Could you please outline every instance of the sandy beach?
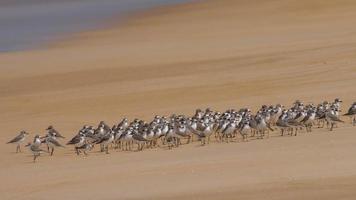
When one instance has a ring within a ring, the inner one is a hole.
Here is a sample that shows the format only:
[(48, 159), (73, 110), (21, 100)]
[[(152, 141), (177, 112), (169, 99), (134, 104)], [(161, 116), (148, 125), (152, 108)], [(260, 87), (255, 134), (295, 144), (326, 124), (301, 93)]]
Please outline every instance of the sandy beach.
[(81, 33), (63, 41), (56, 42), (44, 49), (0, 54), (0, 144), (0, 159), (0, 187), (1, 199), (204, 199), (271, 199), (275, 200), (296, 199), (354, 199), (356, 192), (356, 128), (347, 122), (331, 133), (325, 129), (314, 129), (313, 134), (302, 133), (297, 137), (277, 137), (277, 132), (269, 139), (252, 141), (245, 143), (215, 143), (202, 147), (196, 142), (170, 151), (164, 148), (151, 149), (140, 152), (129, 152), (113, 151), (108, 156), (94, 150), (88, 157), (76, 156), (70, 146), (56, 151), (53, 157), (46, 155), (40, 157), (38, 163), (33, 164), (30, 152), (14, 154), (15, 146), (4, 144), (23, 129), (31, 133), (31, 139), (36, 134), (43, 135), (48, 125), (52, 125), (67, 137), (62, 143), (71, 138), (84, 124), (97, 125), (102, 119), (109, 124), (117, 123), (124, 117), (149, 120), (155, 115), (167, 115), (174, 113), (192, 115), (196, 108), (210, 108), (223, 111), (229, 108), (249, 107), (255, 111), (263, 104), (274, 104), (279, 103), (289, 106), (297, 99), (317, 103), (338, 97), (343, 100), (343, 113), (356, 98), (356, 2), (351, 0), (210, 0), (173, 6), (166, 6), (133, 15), (123, 24), (103, 30)]

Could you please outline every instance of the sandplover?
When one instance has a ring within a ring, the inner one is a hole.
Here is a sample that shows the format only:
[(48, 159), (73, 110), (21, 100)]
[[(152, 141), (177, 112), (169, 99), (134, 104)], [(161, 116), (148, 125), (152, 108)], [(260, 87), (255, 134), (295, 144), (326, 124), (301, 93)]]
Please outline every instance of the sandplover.
[(332, 131), (334, 127), (337, 123), (338, 122), (345, 122), (341, 120), (337, 117), (337, 116), (334, 108), (330, 108), (329, 111), (328, 110), (325, 114), (325, 118), (328, 123), (331, 124), (330, 131)]
[(138, 147), (137, 149), (138, 151), (142, 151), (145, 145), (148, 140), (146, 139), (140, 134), (136, 131), (135, 130), (132, 134), (132, 136), (133, 140), (137, 143)]
[(79, 155), (79, 147), (83, 147), (84, 144), (86, 144), (86, 139), (84, 133), (80, 132), (80, 133), (73, 137), (67, 144), (68, 145), (74, 145), (77, 155)]
[(21, 131), (17, 136), (8, 142), (6, 143), (8, 144), (12, 143), (13, 144), (17, 144), (16, 151), (16, 153), (21, 152), (21, 148), (20, 147), (21, 143), (23, 143), (25, 141), (26, 137), (29, 133), (28, 133), (25, 131)]
[[(124, 133), (120, 135), (119, 139), (122, 143), (121, 148), (122, 150), (127, 150), (125, 151), (131, 150), (131, 144), (132, 144), (134, 139), (133, 138), (133, 131), (134, 131), (132, 127), (128, 127), (124, 132)], [(124, 145), (122, 144), (125, 144), (125, 149), (124, 149)]]
[(214, 132), (213, 129), (213, 124), (205, 123), (203, 123), (201, 129), (195, 132), (196, 136), (197, 134), (200, 140), (201, 140), (201, 144), (203, 145), (211, 143), (210, 142), (210, 137), (213, 133)]
[(262, 139), (265, 135), (267, 132), (267, 137), (269, 137), (269, 130), (273, 131), (273, 130), (269, 124), (267, 123), (266, 122), (264, 116), (262, 114), (258, 114), (256, 117), (257, 127), (256, 126), (257, 132), (257, 134), (258, 132), (260, 136), (257, 138)]
[(111, 131), (108, 133), (96, 142), (96, 144), (98, 144), (102, 145), (103, 149), (104, 151), (105, 149), (106, 154), (109, 154), (109, 146), (114, 140), (114, 133)]
[(241, 128), (240, 126), (239, 131), (242, 137), (243, 137), (243, 141), (248, 141), (248, 135), (251, 131), (251, 129), (250, 124), (248, 120), (243, 121), (241, 123)]
[(64, 147), (64, 146), (60, 144), (57, 140), (55, 136), (47, 135), (44, 140), (43, 143), (46, 143), (51, 156), (53, 155), (55, 147)]
[(350, 118), (352, 122), (352, 123), (355, 127), (356, 123), (356, 102), (354, 102), (348, 110), (349, 111), (345, 114), (343, 115), (346, 116), (350, 116)]
[(276, 123), (276, 125), (279, 129), (280, 127), (281, 132), (281, 136), (284, 136), (285, 132), (289, 129), (291, 128), (288, 124), (287, 120), (288, 120), (287, 116), (288, 118), (287, 111), (285, 110), (283, 110), (282, 113), (278, 119)]
[(312, 128), (314, 120), (315, 120), (316, 114), (315, 110), (309, 110), (307, 113), (307, 114), (301, 122), (306, 127), (306, 131), (308, 132), (312, 132)]
[(88, 155), (87, 152), (87, 151), (91, 151), (94, 147), (94, 145), (92, 144), (88, 144), (86, 143), (81, 146), (76, 146), (75, 149), (77, 151), (77, 155), (79, 155), (82, 150), (84, 154), (84, 155)]
[(33, 162), (36, 162), (37, 157), (39, 157), (42, 152), (44, 152), (44, 150), (42, 150), (37, 144), (31, 143), (29, 143), (25, 146), (28, 147), (32, 154), (33, 154), (34, 158), (33, 157)]
[(225, 129), (220, 133), (222, 134), (221, 137), (222, 142), (225, 138), (225, 142), (229, 142), (229, 138), (231, 139), (233, 138), (235, 133), (237, 129), (238, 124), (236, 120), (234, 119), (230, 119), (229, 123), (228, 124)]

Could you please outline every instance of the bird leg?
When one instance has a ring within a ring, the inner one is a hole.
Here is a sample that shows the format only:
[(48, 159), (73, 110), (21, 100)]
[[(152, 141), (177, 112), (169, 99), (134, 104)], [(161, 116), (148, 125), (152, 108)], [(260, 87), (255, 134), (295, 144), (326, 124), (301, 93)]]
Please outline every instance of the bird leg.
[(109, 154), (109, 145), (106, 145), (106, 154)]
[(53, 146), (50, 154), (52, 156), (53, 156), (54, 148)]
[(101, 152), (104, 152), (104, 148), (105, 148), (103, 144), (100, 144)]

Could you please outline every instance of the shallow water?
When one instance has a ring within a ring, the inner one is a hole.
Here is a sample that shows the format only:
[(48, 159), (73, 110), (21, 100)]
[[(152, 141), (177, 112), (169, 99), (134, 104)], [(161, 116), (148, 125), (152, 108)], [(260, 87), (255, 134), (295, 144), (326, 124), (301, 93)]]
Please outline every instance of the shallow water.
[(58, 39), (64, 35), (94, 28), (100, 28), (110, 17), (123, 15), (129, 13), (151, 8), (157, 6), (185, 2), (190, 0), (0, 0), (0, 52), (5, 52), (25, 50), (41, 46), (52, 40)]

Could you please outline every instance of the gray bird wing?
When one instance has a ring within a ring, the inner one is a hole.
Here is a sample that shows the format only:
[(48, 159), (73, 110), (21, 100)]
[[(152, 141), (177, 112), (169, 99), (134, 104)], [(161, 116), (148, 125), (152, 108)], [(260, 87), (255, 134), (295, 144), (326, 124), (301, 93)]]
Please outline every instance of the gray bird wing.
[(356, 107), (355, 109), (352, 105), (352, 108), (351, 106), (346, 114), (344, 114), (345, 116), (350, 115), (355, 115), (356, 113)]
[(71, 139), (67, 144), (67, 145), (72, 144), (76, 144), (80, 142), (80, 140), (81, 136), (79, 135), (77, 135)]
[(328, 114), (328, 117), (333, 121), (344, 122), (337, 117), (337, 116), (330, 114)]
[(140, 141), (147, 141), (142, 135), (138, 134), (134, 134), (132, 135), (133, 139)]
[(65, 147), (61, 145), (57, 140), (53, 138), (49, 138), (48, 141), (49, 142), (53, 144), (58, 147)]
[(285, 127), (286, 128), (290, 127), (285, 121), (281, 120), (277, 120), (276, 125), (280, 127)]
[(31, 145), (30, 149), (31, 147), (31, 151), (36, 152), (48, 152), (43, 150), (38, 146), (36, 145)]
[(7, 144), (12, 143), (14, 143), (20, 141), (22, 138), (23, 140), (24, 135), (22, 134), (21, 134), (17, 136), (8, 142), (7, 143)]

